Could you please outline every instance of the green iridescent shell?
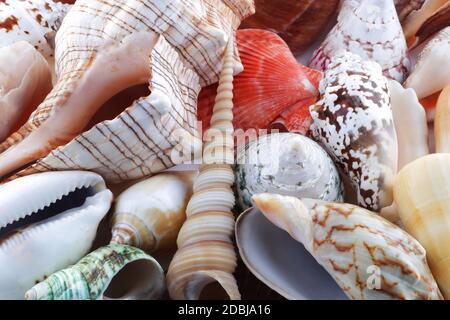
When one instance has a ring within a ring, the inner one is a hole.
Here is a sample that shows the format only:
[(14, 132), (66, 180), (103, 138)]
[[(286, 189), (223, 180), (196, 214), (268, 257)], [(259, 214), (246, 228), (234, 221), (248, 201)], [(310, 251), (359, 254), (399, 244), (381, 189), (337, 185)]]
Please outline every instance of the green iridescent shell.
[[(93, 300), (106, 298), (135, 299), (143, 300), (160, 298), (165, 289), (164, 272), (156, 260), (141, 250), (130, 246), (118, 244), (111, 244), (94, 251), (82, 259), (75, 265), (55, 273), (42, 282), (36, 285), (26, 293), (25, 298), (29, 300)], [(122, 281), (125, 277), (126, 281)]]

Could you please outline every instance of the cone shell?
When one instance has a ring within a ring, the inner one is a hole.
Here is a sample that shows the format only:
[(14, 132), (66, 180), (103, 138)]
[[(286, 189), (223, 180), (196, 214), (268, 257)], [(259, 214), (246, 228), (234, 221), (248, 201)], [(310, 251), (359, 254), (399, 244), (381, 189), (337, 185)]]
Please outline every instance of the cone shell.
[(25, 296), (27, 300), (91, 300), (117, 298), (126, 299), (147, 300), (160, 298), (164, 292), (164, 273), (157, 261), (139, 249), (133, 247), (116, 244), (112, 244), (100, 248), (89, 254), (73, 266), (55, 273), (42, 282), (36, 285), (28, 291)]
[(437, 34), (426, 46), (420, 54), (416, 65), (413, 71), (406, 81), (405, 83), (405, 87), (414, 89), (420, 99), (427, 97), (442, 90), (446, 85), (450, 83), (450, 25)]
[(394, 119), (397, 136), (398, 146), (398, 168), (400, 169), (410, 162), (415, 160), (429, 153), (428, 140), (428, 129), (425, 111), (420, 103), (414, 90), (410, 88), (408, 89), (403, 88), (401, 84), (391, 79), (388, 84), (391, 101), (392, 111)]
[(34, 109), (43, 101), (45, 97), (50, 91), (52, 87), (51, 71), (47, 63), (41, 54), (31, 45), (24, 41), (20, 41), (0, 49), (0, 142), (4, 141), (9, 135), (23, 125)]
[(308, 197), (332, 201), (343, 201), (343, 189), (339, 175), (333, 162), (326, 152), (315, 142), (301, 135), (290, 133), (280, 133), (262, 136), (239, 150), (237, 154), (237, 164), (235, 169), (236, 177), (236, 187), (240, 209), (246, 209), (252, 206), (251, 197), (256, 194), (266, 192), (301, 197)]
[[(241, 129), (245, 131), (249, 129), (266, 129), (285, 111), (293, 112), (291, 108), (306, 111), (310, 104), (316, 102), (318, 84), (321, 78), (321, 73), (298, 64), (285, 42), (277, 35), (269, 31), (249, 29), (237, 31), (237, 45), (244, 68), (243, 72), (236, 76), (234, 80), (233, 101), (234, 105), (233, 112), (233, 124), (235, 129)], [(217, 86), (210, 86), (201, 91), (198, 104), (198, 117), (203, 123), (203, 128), (208, 128), (212, 113)], [(309, 129), (310, 115), (305, 111), (298, 121), (298, 125), (289, 127), (294, 130), (299, 129), (304, 133)], [(307, 130), (303, 129), (303, 123), (307, 123)]]
[(379, 65), (371, 61), (364, 61), (356, 55), (347, 52), (336, 56), (331, 63), (320, 86), (321, 100), (309, 108), (314, 122), (311, 127), (313, 137), (324, 146), (335, 162), (350, 179), (357, 194), (357, 201), (361, 206), (377, 211), (392, 203), (392, 183), (397, 169), (397, 141), (393, 118), (387, 86), (387, 79), (383, 77)]
[[(27, 123), (0, 145), (0, 151), (5, 151), (0, 156), (0, 177), (4, 177), (52, 153), (49, 159), (45, 159), (24, 173), (65, 168), (81, 168), (99, 172), (109, 181), (118, 182), (142, 177), (175, 165), (170, 153), (176, 148), (191, 151), (196, 129), (196, 100), (200, 81), (204, 84), (212, 83), (218, 79), (224, 49), (228, 39), (234, 32), (241, 19), (253, 12), (252, 2), (246, 0), (226, 1), (217, 0), (177, 1), (106, 1), (79, 0), (71, 9), (58, 32), (56, 39), (56, 70), (58, 81), (51, 93), (32, 115)], [(112, 122), (89, 123), (100, 107), (117, 93), (134, 86), (150, 82), (151, 95), (135, 101), (133, 105), (124, 111), (126, 105), (116, 114), (109, 114), (106, 118)], [(127, 141), (138, 141), (129, 148), (122, 143), (122, 138)], [(242, 70), (240, 63), (235, 62), (235, 72)], [(120, 138), (112, 142), (111, 136)], [(193, 160), (190, 151), (187, 158)]]
[(112, 200), (112, 194), (106, 187), (103, 179), (95, 173), (75, 171), (66, 172), (48, 172), (20, 178), (0, 186), (0, 299), (23, 299), (26, 291), (36, 283), (43, 280), (51, 274), (76, 262), (89, 252), (96, 236), (99, 224), (109, 210)]
[(401, 170), (395, 180), (394, 191), (395, 202), (402, 222), (408, 232), (422, 244), (427, 251), (427, 257), (430, 267), (442, 293), (446, 299), (450, 299), (450, 222), (450, 200), (450, 190), (448, 182), (450, 178), (450, 155), (442, 153), (425, 156), (409, 164)]
[(326, 70), (332, 58), (342, 50), (348, 51), (357, 54), (364, 60), (372, 60), (380, 64), (386, 76), (402, 83), (406, 77), (410, 66), (410, 62), (407, 56), (407, 48), (406, 43), (399, 20), (392, 0), (346, 0), (343, 4), (338, 18), (338, 22), (322, 44), (319, 49), (316, 50), (310, 63), (310, 67), (322, 70)]
[(120, 194), (116, 200), (112, 220), (112, 243), (119, 243), (129, 245), (151, 252), (161, 247), (166, 248), (175, 246), (175, 242), (179, 231), (185, 219), (185, 212), (188, 201), (192, 194), (192, 183), (195, 173), (163, 173), (137, 183), (130, 187)]
[(270, 194), (262, 194), (252, 197), (257, 206), (270, 221), (280, 228), (286, 231), (296, 240), (302, 243), (318, 262), (326, 269), (349, 298), (369, 300), (378, 299), (423, 299), (428, 300), (443, 299), (427, 264), (425, 250), (415, 239), (398, 227), (369, 211), (353, 205), (326, 202), (317, 200), (305, 199), (300, 200), (296, 198)]
[(316, 38), (327, 25), (330, 20), (337, 11), (339, 2), (338, 0), (321, 1), (319, 0), (306, 0), (302, 1), (290, 0), (279, 1), (275, 0), (255, 0), (256, 13), (243, 21), (241, 28), (254, 28), (267, 29), (275, 32), (285, 40), (293, 52), (297, 53), (307, 48)]
[(435, 119), (434, 128), (436, 147), (436, 152), (446, 153), (450, 153), (450, 83), (444, 89), (440, 95), (438, 101)]

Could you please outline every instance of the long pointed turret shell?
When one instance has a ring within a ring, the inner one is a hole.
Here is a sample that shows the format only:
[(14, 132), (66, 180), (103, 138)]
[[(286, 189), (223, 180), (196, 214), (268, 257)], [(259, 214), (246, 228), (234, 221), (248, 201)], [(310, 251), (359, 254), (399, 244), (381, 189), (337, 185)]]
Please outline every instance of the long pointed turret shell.
[(392, 111), (394, 119), (397, 136), (398, 146), (398, 168), (400, 169), (408, 163), (429, 153), (428, 140), (428, 129), (425, 111), (418, 99), (413, 89), (404, 89), (401, 84), (391, 79), (388, 84), (391, 101)]
[(0, 142), (2, 142), (13, 132), (23, 125), (34, 109), (41, 103), (52, 88), (51, 72), (47, 63), (40, 53), (31, 45), (25, 41), (21, 41), (5, 47), (0, 48)]
[(51, 274), (77, 261), (88, 253), (94, 241), (99, 223), (109, 210), (112, 199), (112, 193), (106, 189), (103, 179), (97, 174), (87, 172), (72, 171), (68, 172), (49, 172), (20, 178), (0, 186), (0, 299), (23, 299), (25, 292), (37, 282), (43, 280)]
[(338, 172), (333, 162), (326, 152), (315, 142), (301, 135), (290, 133), (275, 133), (262, 136), (257, 140), (252, 141), (244, 147), (240, 148), (237, 153), (235, 170), (236, 174), (236, 187), (240, 209), (246, 209), (252, 206), (251, 197), (255, 194), (266, 192), (301, 197), (308, 197), (331, 201), (343, 201), (343, 189)]
[(446, 85), (450, 83), (450, 26), (440, 32), (428, 43), (420, 54), (416, 65), (413, 71), (406, 81), (405, 83), (405, 87), (414, 89), (420, 99), (424, 98), (442, 90)]
[(444, 89), (440, 95), (438, 100), (436, 113), (435, 118), (434, 129), (436, 148), (436, 152), (446, 153), (450, 153), (450, 83)]
[[(199, 88), (199, 80), (205, 85), (217, 80), (226, 43), (242, 18), (251, 13), (253, 9), (252, 2), (247, 0), (224, 1), (220, 0), (204, 0), (188, 1), (180, 0), (154, 1), (78, 0), (65, 18), (56, 38), (56, 67), (58, 82), (47, 98), (32, 115), (27, 123), (0, 146), (0, 151), (6, 150), (0, 157), (0, 176), (4, 177), (52, 152), (50, 158), (34, 167), (39, 171), (67, 167), (89, 169), (100, 173), (109, 181), (119, 181), (138, 178), (174, 165), (169, 155), (180, 138), (191, 141), (196, 133), (196, 99)], [(89, 123), (101, 106), (116, 94), (136, 85), (147, 83), (150, 77), (150, 97), (138, 99), (129, 109), (108, 116), (111, 122)], [(111, 141), (110, 136), (131, 136), (140, 142), (130, 150), (119, 139)], [(235, 63), (236, 71), (241, 71), (240, 64)], [(182, 149), (193, 149), (189, 146), (182, 145)], [(107, 148), (102, 150), (95, 146), (101, 146)], [(92, 127), (91, 131), (79, 134)], [(78, 160), (73, 164), (70, 159)]]
[(365, 60), (372, 60), (380, 64), (385, 75), (402, 83), (407, 75), (410, 66), (410, 62), (407, 56), (407, 48), (406, 43), (400, 23), (392, 0), (345, 0), (338, 18), (338, 22), (319, 49), (315, 52), (309, 66), (321, 70), (325, 70), (333, 57), (341, 50), (349, 51), (358, 55)]
[(157, 261), (139, 249), (129, 246), (113, 244), (100, 248), (89, 254), (73, 266), (55, 273), (26, 292), (25, 297), (29, 300), (86, 300), (109, 299), (113, 298), (143, 300), (156, 299), (160, 298), (164, 292), (164, 273)]
[(371, 212), (353, 205), (332, 203), (309, 199), (300, 200), (296, 198), (269, 194), (260, 194), (253, 197), (257, 206), (270, 221), (290, 234), (293, 238), (302, 243), (305, 247), (314, 257), (330, 274), (350, 299), (442, 299), (441, 295), (427, 264), (425, 250), (415, 239), (398, 227)]
[(111, 243), (117, 243), (129, 245), (151, 252), (161, 247), (170, 247), (175, 245), (176, 239), (179, 231), (186, 217), (185, 212), (188, 201), (192, 194), (192, 181), (196, 173), (162, 173), (134, 185), (122, 192), (116, 200), (112, 220), (112, 238)]
[(240, 299), (240, 295), (236, 281), (233, 275), (237, 262), (236, 256), (231, 238), (234, 226), (234, 217), (231, 211), (235, 203), (234, 195), (231, 187), (234, 181), (234, 176), (230, 164), (234, 163), (234, 151), (232, 118), (233, 96), (233, 61), (232, 56), (233, 40), (230, 38), (223, 65), (213, 115), (211, 119), (211, 127), (205, 133), (207, 138), (203, 150), (203, 158), (204, 164), (200, 167), (200, 172), (194, 183), (194, 193), (188, 204), (186, 212), (187, 219), (179, 233), (177, 241), (178, 249), (169, 267), (167, 274), (167, 284), (170, 296), (174, 299), (198, 299), (206, 285), (216, 282), (223, 288), (230, 299)]
[(364, 61), (356, 55), (346, 52), (334, 57), (320, 85), (321, 100), (310, 108), (313, 121), (311, 128), (314, 139), (323, 144), (336, 163), (351, 180), (357, 193), (358, 203), (364, 207), (377, 211), (392, 203), (392, 183), (397, 169), (397, 141), (386, 78), (382, 76), (381, 69), (374, 61)]
[(394, 197), (400, 218), (407, 231), (419, 241), (427, 251), (427, 259), (434, 276), (445, 298), (450, 299), (450, 173), (450, 154), (442, 153), (425, 156), (404, 167), (397, 175), (394, 186)]

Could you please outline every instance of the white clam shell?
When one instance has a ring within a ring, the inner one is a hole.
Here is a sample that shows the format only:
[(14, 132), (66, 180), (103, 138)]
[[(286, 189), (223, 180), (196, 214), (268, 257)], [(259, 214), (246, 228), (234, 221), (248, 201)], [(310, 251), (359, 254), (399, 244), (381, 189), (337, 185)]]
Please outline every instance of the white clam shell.
[(333, 162), (326, 152), (314, 141), (304, 136), (292, 133), (275, 133), (260, 137), (239, 150), (237, 155), (236, 176), (236, 186), (239, 204), (243, 210), (252, 206), (251, 197), (256, 194), (264, 192), (275, 193), (292, 196), (316, 198), (331, 201), (341, 201), (343, 197), (343, 191), (338, 172)]
[(50, 205), (76, 189), (90, 187), (92, 196), (88, 196), (81, 206), (67, 210), (51, 218), (27, 227), (19, 232), (8, 237), (0, 242), (0, 299), (24, 299), (24, 293), (37, 282), (42, 280), (54, 272), (76, 262), (86, 254), (91, 247), (96, 235), (98, 225), (109, 209), (112, 199), (112, 193), (106, 189), (103, 179), (95, 173), (73, 171), (71, 172), (51, 172), (33, 175), (15, 180), (0, 187), (0, 226), (4, 227), (8, 224), (18, 220), (38, 211)]

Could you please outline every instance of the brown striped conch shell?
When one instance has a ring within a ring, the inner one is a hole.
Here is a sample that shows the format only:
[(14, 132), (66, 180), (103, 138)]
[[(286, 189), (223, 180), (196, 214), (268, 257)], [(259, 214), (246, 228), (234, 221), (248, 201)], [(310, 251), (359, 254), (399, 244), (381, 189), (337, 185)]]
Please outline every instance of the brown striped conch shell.
[[(56, 36), (56, 67), (58, 82), (47, 98), (32, 115), (27, 123), (0, 145), (0, 177), (10, 176), (24, 167), (28, 167), (20, 175), (49, 170), (84, 169), (97, 172), (112, 182), (134, 179), (160, 171), (184, 160), (174, 160), (173, 151), (189, 150), (188, 159), (192, 160), (192, 142), (197, 134), (196, 119), (196, 99), (200, 87), (199, 82), (207, 84), (217, 80), (226, 43), (241, 19), (253, 11), (252, 1), (242, 0), (224, 2), (220, 0), (174, 1), (147, 1), (78, 0), (64, 20)], [(126, 105), (101, 115), (101, 107), (117, 94), (128, 88), (149, 83), (150, 95), (134, 101), (131, 106)]]
[(268, 220), (291, 235), (294, 239), (303, 244), (308, 251), (316, 260), (333, 278), (350, 299), (361, 299), (365, 300), (386, 299), (428, 300), (443, 299), (427, 263), (425, 249), (412, 237), (403, 230), (372, 212), (350, 204), (333, 203), (310, 199), (302, 199), (272, 194), (261, 194), (253, 197), (254, 202)]
[(36, 48), (45, 58), (53, 68), (54, 56), (54, 39), (57, 31), (67, 13), (70, 9), (75, 0), (68, 1), (52, 0), (35, 0), (31, 1), (15, 0), (4, 0), (0, 2), (0, 47), (7, 46), (19, 41), (26, 41)]
[(346, 50), (358, 55), (365, 60), (372, 60), (380, 64), (386, 76), (402, 83), (406, 77), (410, 67), (410, 63), (407, 53), (407, 48), (406, 43), (398, 17), (392, 0), (345, 0), (343, 4), (338, 18), (338, 22), (322, 44), (316, 51), (313, 56), (310, 63), (310, 67), (325, 71), (334, 55), (338, 54), (340, 50)]
[(405, 166), (396, 177), (394, 187), (394, 198), (400, 218), (406, 230), (420, 242), (426, 250), (429, 265), (443, 295), (446, 299), (450, 299), (450, 186), (449, 182), (450, 176), (450, 153), (438, 153), (425, 156)]
[(394, 1), (399, 18), (400, 21), (402, 21), (406, 18), (407, 18), (410, 13), (421, 8), (425, 0), (394, 0)]
[(450, 83), (450, 26), (441, 31), (433, 37), (420, 53), (417, 63), (413, 71), (405, 82), (405, 87), (409, 88), (413, 88), (416, 92), (419, 99), (423, 99), (441, 91), (446, 85)]
[(162, 173), (137, 183), (127, 189), (119, 195), (115, 201), (112, 219), (112, 238), (111, 243), (116, 243), (134, 246), (148, 252), (152, 252), (160, 248), (169, 248), (175, 246), (178, 233), (186, 218), (186, 206), (192, 194), (192, 181), (196, 174), (195, 172), (177, 173)]
[(420, 9), (411, 13), (404, 22), (403, 25), (404, 34), (407, 40), (408, 46), (411, 47), (417, 46), (430, 36), (444, 28), (450, 25), (450, 2), (447, 0), (426, 0)]
[(434, 127), (434, 131), (436, 147), (436, 151), (442, 153), (450, 153), (450, 82), (444, 89), (440, 95), (438, 100), (435, 118)]
[(275, 32), (285, 40), (293, 52), (297, 53), (307, 48), (325, 28), (338, 9), (339, 0), (329, 0), (325, 1), (319, 0), (285, 0), (281, 1), (277, 0), (255, 0), (256, 13), (243, 21), (241, 28), (254, 28), (267, 29)]
[(400, 169), (409, 163), (429, 153), (428, 138), (428, 129), (425, 111), (420, 103), (414, 90), (410, 88), (408, 89), (403, 88), (401, 84), (394, 80), (388, 82), (389, 93), (391, 100), (391, 106), (397, 135), (398, 149), (398, 169)]
[(51, 71), (47, 63), (41, 54), (31, 45), (24, 41), (20, 41), (11, 45), (0, 48), (0, 142), (4, 141), (9, 135), (23, 125), (34, 109), (43, 101), (45, 97), (50, 91), (52, 87)]
[(321, 100), (309, 108), (314, 122), (311, 127), (313, 138), (322, 144), (332, 157), (338, 167), (349, 177), (356, 192), (358, 204), (375, 211), (392, 204), (392, 183), (397, 170), (397, 141), (393, 117), (387, 85), (387, 79), (382, 75), (382, 71), (379, 65), (372, 61), (364, 61), (356, 55), (348, 52), (343, 52), (333, 58), (320, 85)]
[(231, 210), (236, 202), (231, 187), (234, 181), (234, 176), (231, 165), (234, 161), (234, 146), (233, 135), (232, 114), (233, 66), (232, 52), (234, 39), (230, 38), (224, 61), (210, 128), (205, 132), (206, 140), (203, 149), (203, 162), (198, 176), (194, 182), (193, 193), (186, 210), (187, 219), (180, 231), (177, 241), (178, 249), (169, 267), (167, 274), (167, 286), (171, 299), (199, 299), (203, 291), (207, 285), (216, 282), (222, 287), (230, 299), (240, 299), (240, 294), (233, 273), (236, 267), (237, 261), (236, 255), (231, 237), (234, 229), (234, 217)]

